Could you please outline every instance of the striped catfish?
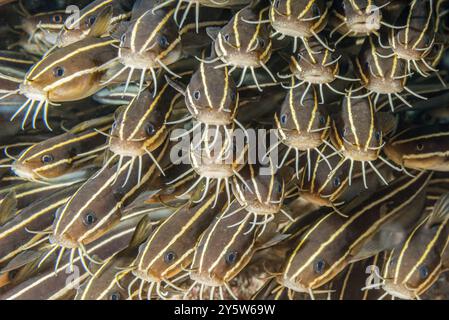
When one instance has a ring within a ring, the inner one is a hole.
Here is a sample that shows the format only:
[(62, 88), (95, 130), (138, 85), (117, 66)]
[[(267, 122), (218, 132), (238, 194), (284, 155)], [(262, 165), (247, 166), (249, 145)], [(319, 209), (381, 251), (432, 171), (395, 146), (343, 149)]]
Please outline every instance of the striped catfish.
[(150, 299), (155, 292), (160, 298), (164, 299), (167, 294), (161, 285), (165, 283), (174, 290), (179, 291), (180, 289), (176, 284), (176, 282), (186, 277), (183, 271), (187, 269), (192, 260), (196, 245), (200, 237), (213, 221), (216, 216), (226, 208), (226, 199), (222, 194), (215, 205), (215, 197), (214, 193), (210, 193), (201, 204), (196, 204), (188, 203), (177, 210), (158, 227), (141, 247), (137, 256), (134, 267), (132, 271), (136, 278), (129, 284), (129, 290), (131, 290), (133, 285), (140, 280), (139, 293), (139, 298), (142, 298), (142, 294), (145, 284), (148, 288), (147, 298)]
[(78, 182), (53, 193), (41, 199), (35, 201), (17, 213), (7, 222), (0, 226), (0, 264), (4, 263), (26, 249), (42, 241), (46, 234), (40, 232), (51, 227), (57, 209), (65, 204), (79, 187), (82, 182)]
[[(120, 43), (118, 55), (119, 60), (124, 67), (119, 70), (109, 81), (113, 80), (124, 72), (129, 69), (129, 74), (124, 91), (126, 92), (134, 71), (139, 70), (141, 74), (139, 87), (142, 87), (148, 70), (153, 80), (154, 96), (158, 89), (156, 72), (160, 70), (164, 70), (175, 77), (181, 77), (171, 70), (170, 65), (180, 60), (183, 56), (188, 45), (184, 40), (187, 35), (196, 26), (193, 24), (188, 24), (178, 31), (178, 27), (173, 19), (175, 8), (171, 7), (164, 7), (158, 10), (153, 10), (151, 2), (142, 2), (146, 12), (139, 5), (137, 12), (133, 12), (132, 20), (126, 27), (120, 38)], [(201, 28), (218, 25), (222, 25), (224, 21), (207, 21), (200, 24)], [(206, 37), (198, 44), (202, 46), (208, 45)]]
[(148, 216), (144, 216), (137, 226), (128, 246), (124, 249), (118, 252), (106, 260), (85, 282), (77, 291), (76, 300), (118, 300), (133, 299), (133, 293), (129, 297), (126, 289), (133, 278), (131, 268), (137, 256), (139, 247), (147, 238), (153, 230), (153, 223)]
[(283, 207), (286, 191), (286, 183), (281, 173), (276, 171), (274, 166), (267, 166), (248, 164), (239, 172), (240, 180), (235, 176), (233, 180), (232, 190), (234, 195), (241, 206), (241, 210), (245, 210), (251, 215), (253, 215), (253, 222), (256, 222), (260, 218), (264, 219), (262, 223), (267, 223), (274, 219), (275, 215), (282, 214), (291, 220), (293, 219)]
[(74, 43), (88, 38), (97, 37), (109, 34), (114, 31), (114, 28), (121, 22), (128, 19), (130, 16), (129, 10), (130, 10), (131, 0), (95, 0), (85, 7), (79, 12), (79, 16), (72, 16), (63, 24), (63, 28), (57, 37), (56, 44), (59, 47), (63, 47), (68, 46)]
[(248, 69), (250, 70), (254, 81), (259, 91), (263, 90), (259, 84), (255, 70), (262, 67), (268, 74), (274, 83), (277, 83), (276, 79), (269, 69), (266, 64), (270, 60), (272, 52), (272, 41), (270, 37), (270, 26), (263, 23), (264, 17), (267, 13), (269, 8), (264, 6), (264, 3), (255, 1), (255, 2), (237, 12), (227, 24), (220, 29), (209, 29), (209, 34), (214, 37), (214, 47), (217, 57), (213, 60), (222, 61), (222, 66), (231, 66), (231, 72), (237, 68), (242, 69), (241, 77), (237, 85), (239, 88), (243, 83)]
[(191, 77), (187, 87), (181, 83), (170, 80), (169, 83), (185, 97), (185, 103), (190, 114), (178, 122), (194, 119), (204, 124), (206, 130), (208, 130), (208, 126), (224, 126), (232, 124), (234, 122), (244, 129), (235, 117), (239, 107), (239, 93), (232, 77), (230, 76), (228, 67), (218, 68), (220, 62), (207, 63), (204, 59)]
[(133, 164), (138, 159), (141, 163), (143, 157), (149, 156), (156, 164), (159, 170), (164, 174), (162, 167), (156, 162), (154, 153), (156, 149), (160, 147), (168, 137), (168, 130), (167, 121), (176, 105), (180, 100), (181, 94), (178, 93), (166, 82), (154, 97), (150, 88), (146, 88), (125, 107), (121, 108), (117, 116), (111, 131), (109, 142), (109, 149), (113, 154), (109, 161), (118, 157), (120, 162), (125, 158), (130, 158)]
[(432, 50), (435, 40), (435, 29), (436, 19), (435, 0), (412, 0), (406, 8), (404, 8), (395, 25), (404, 26), (403, 28), (390, 29), (389, 39), (389, 43), (396, 55), (407, 62), (407, 72), (411, 73), (412, 67), (423, 76), (428, 76), (419, 67), (417, 62), (420, 61), (429, 66), (426, 61), (426, 57)]
[(92, 159), (96, 158), (100, 152), (106, 148), (106, 138), (101, 133), (110, 129), (113, 121), (110, 115), (105, 117), (91, 120), (78, 125), (66, 133), (62, 134), (33, 145), (23, 151), (11, 167), (15, 174), (22, 178), (34, 181), (42, 180), (46, 182), (51, 182), (64, 180), (73, 178), (73, 174), (82, 167), (86, 167)]
[(348, 264), (359, 259), (362, 248), (364, 256), (367, 252), (374, 254), (387, 248), (378, 249), (383, 245), (380, 240), (377, 249), (374, 245), (368, 248), (364, 246), (371, 240), (376, 241), (375, 236), (387, 226), (388, 235), (392, 241), (386, 245), (394, 244), (394, 240), (398, 240), (403, 232), (400, 219), (417, 221), (424, 205), (425, 187), (433, 174), (424, 172), (413, 178), (403, 176), (366, 199), (357, 199), (342, 212), (349, 217), (344, 217), (340, 214), (333, 211), (314, 223), (300, 240), (293, 251), (286, 260), (282, 272), (281, 281), (284, 286), (298, 292), (307, 292), (313, 294), (314, 290), (335, 278)]
[(448, 160), (449, 154), (447, 147), (449, 132), (449, 125), (429, 125), (417, 127), (408, 128), (398, 133), (389, 140), (384, 149), (387, 156), (395, 163), (400, 166), (413, 169), (422, 170), (449, 171), (449, 164)]
[(335, 46), (348, 36), (352, 36), (359, 37), (373, 34), (378, 36), (382, 25), (391, 28), (396, 28), (392, 24), (388, 23), (383, 15), (383, 11), (388, 8), (391, 1), (381, 0), (345, 0), (334, 2), (333, 11), (334, 22), (332, 21), (333, 28), (331, 33), (331, 37), (336, 30), (343, 35), (336, 40)]
[[(307, 152), (307, 160), (310, 169), (311, 153), (314, 151), (321, 154), (319, 147), (324, 143), (332, 148), (332, 145), (327, 141), (331, 120), (325, 109), (319, 105), (318, 95), (314, 86), (308, 85), (301, 85), (299, 86), (290, 88), (287, 93), (279, 111), (274, 116), (274, 120), (277, 130), (277, 134), (281, 143), (287, 146), (288, 148), (280, 165), (281, 167), (289, 153), (293, 150), (296, 156), (296, 174), (299, 179), (299, 161), (300, 153)], [(328, 166), (330, 165), (326, 158)], [(310, 178), (310, 170), (309, 173), (309, 180)]]
[[(56, 269), (51, 268), (40, 268), (36, 274), (26, 279), (17, 285), (8, 288), (0, 295), (0, 299), (5, 300), (50, 300), (71, 298), (76, 294), (76, 290), (90, 275), (85, 266), (87, 264), (83, 257), (73, 257), (67, 252), (60, 260), (60, 262)], [(127, 247), (135, 231), (139, 218), (127, 220), (121, 223), (104, 235), (86, 247), (86, 255), (90, 256), (92, 261), (99, 260), (106, 260), (112, 256), (117, 252)]]
[(427, 99), (414, 92), (406, 86), (407, 78), (411, 75), (407, 74), (406, 65), (404, 61), (394, 54), (391, 48), (382, 47), (379, 43), (379, 39), (372, 35), (365, 39), (359, 54), (355, 59), (355, 69), (357, 76), (361, 79), (363, 86), (367, 89), (368, 93), (375, 95), (374, 104), (376, 107), (378, 99), (382, 95), (387, 95), (392, 112), (394, 112), (393, 96), (395, 97), (410, 107), (413, 106), (400, 94), (405, 91), (423, 99)]
[[(317, 41), (312, 39), (308, 41), (307, 46), (302, 45), (289, 56), (289, 67), (290, 73), (284, 75), (278, 74), (279, 78), (287, 79), (293, 77), (297, 78), (301, 84), (295, 84), (292, 86), (296, 87), (303, 83), (310, 85), (316, 85), (319, 87), (320, 95), (320, 103), (324, 103), (325, 99), (323, 89), (325, 85), (330, 91), (339, 95), (344, 95), (344, 93), (338, 90), (331, 85), (336, 79), (347, 81), (352, 81), (356, 80), (340, 74), (341, 67), (346, 65), (340, 61), (342, 56), (338, 56), (337, 52), (329, 50)], [(343, 71), (348, 71), (347, 68), (343, 68)]]
[(45, 56), (29, 70), (20, 86), (18, 92), (26, 97), (27, 101), (19, 107), (11, 119), (15, 119), (21, 112), (26, 111), (23, 120), (24, 125), (34, 109), (33, 119), (36, 119), (41, 111), (43, 112), (42, 117), (48, 128), (47, 115), (49, 105), (54, 105), (55, 103), (80, 100), (93, 94), (104, 86), (103, 80), (109, 68), (113, 65), (116, 60), (117, 52), (115, 45), (117, 41), (108, 37), (102, 38), (89, 38), (60, 49), (56, 49)]
[(295, 52), (297, 47), (298, 40), (299, 38), (310, 51), (309, 41), (314, 39), (320, 42), (323, 46), (332, 51), (332, 50), (321, 38), (318, 34), (326, 27), (330, 11), (330, 6), (333, 1), (323, 0), (276, 0), (271, 2), (269, 14), (269, 20), (274, 30), (274, 36), (278, 35), (282, 36), (288, 36), (294, 38), (293, 52)]
[(250, 219), (247, 210), (239, 210), (240, 204), (235, 200), (208, 228), (201, 237), (197, 244), (192, 264), (190, 268), (189, 276), (193, 282), (189, 289), (186, 291), (184, 296), (187, 296), (196, 286), (200, 286), (199, 293), (199, 299), (202, 300), (206, 289), (210, 289), (209, 296), (211, 300), (215, 299), (216, 293), (220, 299), (224, 299), (224, 290), (231, 297), (237, 301), (236, 295), (229, 284), (249, 262), (256, 251), (262, 244), (262, 238), (258, 237), (261, 227)]
[[(349, 264), (335, 279), (317, 290), (312, 297), (307, 294), (294, 291), (284, 287), (277, 282), (276, 278), (267, 281), (256, 293), (251, 300), (308, 300), (312, 299), (323, 300), (376, 300), (382, 295), (381, 284), (381, 271), (387, 259), (387, 253), (380, 253), (368, 259)], [(369, 284), (369, 290), (366, 289)]]
[(351, 89), (342, 101), (342, 110), (334, 116), (332, 123), (331, 138), (332, 142), (335, 147), (343, 157), (342, 162), (350, 160), (350, 167), (349, 178), (351, 182), (353, 169), (355, 162), (360, 164), (364, 181), (364, 187), (368, 189), (365, 171), (366, 162), (372, 168), (385, 185), (389, 183), (377, 169), (373, 162), (376, 160), (380, 160), (399, 171), (400, 169), (396, 168), (385, 159), (380, 153), (385, 143), (383, 141), (384, 134), (388, 133), (387, 128), (387, 124), (379, 114), (375, 112), (375, 108), (370, 96), (356, 97)]
[[(66, 205), (59, 209), (50, 234), (51, 249), (49, 253), (60, 248), (59, 257), (67, 250), (74, 252), (78, 251), (81, 256), (85, 250), (85, 245), (97, 239), (118, 223), (122, 217), (122, 207), (130, 203), (146, 188), (157, 172), (157, 166), (147, 158), (140, 168), (129, 171), (130, 161), (123, 165), (118, 172), (116, 166), (103, 168), (80, 187), (73, 195)], [(157, 161), (161, 159), (168, 148), (168, 142), (157, 150), (158, 154)]]
[(383, 287), (386, 292), (385, 296), (389, 294), (400, 299), (419, 299), (436, 281), (441, 274), (449, 269), (449, 251), (448, 247), (449, 241), (449, 194), (445, 193), (440, 197), (431, 213), (420, 222), (412, 231), (402, 245), (394, 249), (391, 253), (388, 264), (384, 270), (384, 282)]

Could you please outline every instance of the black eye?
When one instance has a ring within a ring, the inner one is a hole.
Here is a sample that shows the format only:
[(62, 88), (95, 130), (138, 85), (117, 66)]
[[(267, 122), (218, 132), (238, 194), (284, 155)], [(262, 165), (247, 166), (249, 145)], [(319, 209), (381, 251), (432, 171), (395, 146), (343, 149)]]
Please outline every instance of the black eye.
[(124, 44), (126, 40), (126, 34), (123, 34), (121, 37), (121, 45), (125, 45)]
[(322, 126), (323, 125), (326, 123), (326, 120), (324, 116), (320, 115), (319, 118), (319, 122)]
[(42, 155), (41, 162), (44, 163), (49, 163), (53, 161), (54, 159), (52, 155), (44, 155), (43, 157)]
[(418, 151), (422, 151), (424, 147), (425, 146), (421, 143), (418, 143), (416, 147)]
[(121, 296), (119, 292), (115, 292), (110, 295), (110, 300), (120, 300)]
[(319, 8), (317, 4), (315, 2), (312, 6), (312, 13), (313, 17), (320, 16), (321, 13)]
[(276, 9), (279, 8), (280, 2), (280, 0), (276, 0), (274, 3), (274, 6)]
[(90, 16), (87, 20), (87, 26), (89, 27), (93, 25), (96, 21), (96, 16)]
[(62, 16), (60, 15), (56, 15), (52, 17), (52, 21), (55, 23), (61, 23), (62, 21)]
[(112, 125), (112, 130), (115, 130), (117, 127), (117, 122), (114, 122)]
[(230, 35), (229, 34), (225, 34), (224, 36), (224, 40), (228, 42), (230, 41)]
[(147, 135), (149, 135), (150, 136), (154, 134), (156, 130), (155, 129), (154, 125), (150, 123), (146, 126), (146, 130), (145, 128)]
[(282, 191), (282, 184), (278, 183), (277, 189), (278, 193), (281, 193)]
[(429, 270), (428, 270), (427, 266), (421, 266), (419, 269), (419, 274), (421, 278), (422, 279), (423, 279), (427, 278), (429, 274)]
[(167, 48), (169, 45), (168, 39), (164, 36), (161, 36), (159, 39), (159, 45), (163, 48)]
[(64, 75), (65, 71), (63, 67), (55, 67), (54, 69), (54, 73), (55, 77), (62, 77)]
[(287, 115), (285, 114), (281, 116), (281, 124), (284, 124), (284, 126), (287, 122)]
[(320, 259), (321, 260), (316, 261), (314, 265), (314, 271), (319, 274), (322, 274), (324, 270), (325, 266), (325, 264), (324, 260)]
[(377, 141), (380, 141), (381, 137), (381, 132), (380, 131), (376, 131), (375, 133), (375, 137)]
[(195, 91), (193, 94), (193, 96), (195, 100), (199, 100), (201, 96), (201, 95), (200, 91)]
[(341, 181), (340, 177), (336, 177), (333, 181), (333, 185), (336, 187), (339, 187), (341, 183)]
[(89, 212), (87, 213), (86, 213), (84, 217), (84, 221), (85, 225), (89, 226), (93, 224), (97, 221), (97, 219), (94, 213), (90, 212)]
[(237, 260), (237, 256), (238, 256), (237, 252), (233, 251), (229, 253), (228, 253), (226, 257), (226, 263), (230, 265), (235, 263)]
[(172, 263), (176, 258), (176, 254), (172, 251), (167, 252), (164, 256), (164, 261), (167, 263)]
[(264, 48), (265, 46), (265, 40), (263, 38), (259, 38), (259, 44), (261, 48)]

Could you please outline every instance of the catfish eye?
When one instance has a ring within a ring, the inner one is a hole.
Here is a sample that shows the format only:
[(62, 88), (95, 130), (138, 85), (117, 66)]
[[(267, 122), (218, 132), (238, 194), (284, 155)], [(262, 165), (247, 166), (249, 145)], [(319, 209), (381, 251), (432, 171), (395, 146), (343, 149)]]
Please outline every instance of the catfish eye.
[(422, 151), (424, 149), (424, 145), (422, 143), (418, 143), (416, 146), (416, 148), (418, 151)]
[(195, 91), (194, 93), (193, 91), (193, 96), (195, 100), (199, 100), (201, 96), (201, 95), (200, 91)]
[(319, 260), (314, 263), (314, 271), (319, 274), (322, 274), (324, 270), (325, 266), (325, 264), (324, 260), (321, 259)]
[(153, 124), (149, 123), (146, 127), (145, 130), (147, 134), (148, 135), (150, 136), (154, 134), (156, 130)]
[(85, 225), (89, 226), (93, 224), (98, 220), (93, 212), (89, 212), (87, 213), (86, 213), (83, 220)]
[(225, 260), (226, 258), (226, 263), (230, 265), (234, 264), (237, 260), (237, 257), (238, 255), (236, 251), (233, 251), (227, 254)]
[(315, 2), (312, 6), (312, 16), (315, 17), (319, 17), (321, 14), (320, 9), (316, 3)]
[(121, 45), (125, 45), (124, 44), (126, 40), (126, 34), (123, 34), (120, 39), (121, 41)]
[(274, 8), (278, 9), (280, 4), (280, 0), (276, 0), (274, 3)]
[(341, 185), (341, 181), (340, 177), (336, 177), (333, 181), (333, 185), (336, 187), (339, 187)]
[(230, 35), (229, 34), (225, 34), (224, 36), (224, 40), (227, 42), (231, 41), (230, 40)]
[(92, 26), (96, 21), (96, 16), (93, 15), (93, 16), (88, 17), (87, 24), (88, 27)]
[(62, 16), (60, 15), (56, 15), (52, 17), (52, 21), (55, 23), (61, 23), (62, 21)]
[(55, 158), (51, 155), (43, 155), (41, 159), (41, 162), (45, 164), (48, 163), (52, 162), (54, 159)]
[(55, 77), (60, 77), (64, 76), (65, 71), (63, 67), (55, 67), (53, 71)]
[(319, 118), (319, 122), (322, 126), (323, 125), (326, 123), (326, 120), (324, 116), (322, 115), (320, 115)]
[(426, 266), (421, 266), (419, 269), (419, 274), (422, 280), (423, 279), (424, 279), (428, 277), (429, 273), (428, 267)]
[(380, 131), (376, 131), (375, 133), (375, 137), (377, 141), (380, 141), (381, 137), (381, 132)]
[(121, 296), (119, 292), (113, 292), (110, 296), (110, 300), (120, 300)]
[(167, 251), (169, 252), (165, 253), (164, 257), (164, 261), (167, 263), (172, 263), (176, 258), (176, 254), (172, 251)]
[(282, 184), (280, 183), (278, 183), (277, 188), (277, 192), (280, 193), (282, 192)]
[(112, 130), (115, 130), (117, 127), (117, 122), (115, 122), (117, 121), (113, 122), (112, 126)]
[(287, 115), (285, 114), (284, 113), (281, 117), (281, 124), (285, 125), (287, 122)]
[(265, 43), (266, 44), (264, 39), (262, 38), (260, 38), (258, 39), (260, 47), (263, 48), (265, 47)]
[(169, 42), (166, 36), (162, 35), (161, 37), (160, 35), (159, 41), (159, 45), (163, 48), (167, 48), (169, 46)]

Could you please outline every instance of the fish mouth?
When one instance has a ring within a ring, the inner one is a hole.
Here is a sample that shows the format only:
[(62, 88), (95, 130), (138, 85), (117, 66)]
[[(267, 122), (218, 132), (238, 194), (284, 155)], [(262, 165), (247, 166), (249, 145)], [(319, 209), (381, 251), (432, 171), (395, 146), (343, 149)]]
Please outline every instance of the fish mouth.
[(350, 158), (355, 161), (373, 161), (377, 160), (378, 156), (379, 150), (369, 150), (371, 149), (365, 150), (364, 148), (360, 148), (360, 150), (354, 146), (350, 146), (350, 147), (346, 146), (342, 152), (346, 157)]
[(404, 90), (404, 88), (403, 84), (404, 80), (400, 80), (389, 78), (374, 77), (370, 77), (369, 83), (366, 86), (368, 90), (373, 91), (377, 93), (384, 94), (392, 94), (396, 93), (398, 94)]
[(14, 162), (11, 169), (16, 175), (22, 178), (29, 180), (35, 180), (38, 178), (32, 169), (19, 162)]
[(234, 174), (233, 170), (232, 170), (231, 166), (223, 164), (219, 164), (215, 165), (211, 164), (205, 165), (207, 164), (203, 164), (198, 167), (199, 168), (194, 168), (197, 173), (201, 176), (207, 177), (211, 179), (224, 179), (232, 177)]
[[(311, 37), (314, 35), (311, 31), (311, 26), (316, 22), (315, 20), (307, 21), (303, 21), (296, 19), (290, 19), (290, 16), (279, 16), (272, 22), (272, 26), (274, 30), (281, 34), (292, 37), (299, 38), (307, 37)], [(319, 32), (317, 29), (315, 32)]]
[(397, 298), (407, 300), (412, 300), (416, 299), (416, 295), (414, 291), (409, 289), (405, 288), (405, 286), (399, 284), (395, 284), (389, 281), (386, 281), (385, 286), (384, 284), (383, 289), (391, 295)]
[(300, 293), (308, 293), (310, 290), (303, 285), (297, 282), (296, 282), (292, 279), (284, 277), (281, 277), (279, 280), (280, 284), (287, 288)]
[(199, 113), (195, 115), (195, 117), (198, 121), (209, 125), (216, 126), (224, 126), (232, 124), (232, 118), (231, 114), (224, 111), (222, 111), (218, 110), (213, 107), (209, 107), (201, 108), (195, 107), (198, 112)]
[(142, 69), (144, 70), (152, 68), (159, 68), (160, 66), (156, 61), (156, 55), (151, 52), (147, 52), (141, 53), (132, 51), (131, 49), (127, 49), (121, 48), (119, 55), (119, 61), (124, 65), (131, 68), (138, 69)]
[(198, 282), (198, 283), (206, 286), (215, 287), (220, 287), (224, 285), (224, 281), (216, 277), (211, 275), (207, 275), (199, 273), (191, 273), (190, 278), (194, 281)]
[(25, 96), (29, 99), (35, 101), (48, 101), (48, 97), (46, 92), (43, 90), (35, 86), (31, 83), (29, 81), (25, 80), (25, 82), (20, 84), (19, 89), (19, 93)]
[(358, 33), (364, 34), (379, 30), (381, 26), (381, 16), (379, 15), (375, 15), (369, 14), (371, 15), (358, 15), (352, 19), (349, 19), (347, 23), (348, 29), (352, 30), (353, 32)]
[(109, 147), (110, 151), (117, 155), (131, 157), (137, 157), (142, 156), (146, 153), (143, 149), (143, 143), (141, 142), (122, 140), (118, 138), (111, 138), (110, 141), (110, 145)]
[(306, 71), (304, 71), (302, 75), (301, 74), (302, 79), (308, 82), (315, 84), (324, 84), (332, 82), (335, 78), (333, 74), (328, 68), (324, 68), (319, 66), (314, 66), (314, 68), (310, 70)]
[(161, 282), (161, 281), (160, 277), (155, 276), (150, 270), (146, 271), (144, 270), (138, 269), (132, 271), (132, 274), (138, 278), (147, 282), (153, 283), (157, 283)]
[(306, 200), (314, 204), (321, 206), (331, 207), (332, 205), (331, 201), (327, 199), (322, 197), (318, 194), (316, 194), (308, 192), (301, 192), (302, 197)]
[(286, 133), (286, 138), (283, 142), (288, 146), (301, 151), (304, 151), (317, 148), (323, 143), (321, 137), (322, 133), (315, 134), (317, 133), (300, 133), (295, 131), (293, 132)]
[(60, 234), (56, 234), (54, 233), (49, 236), (49, 242), (52, 244), (56, 244), (61, 247), (63, 247), (69, 249), (75, 249), (79, 247), (79, 243), (68, 236)]

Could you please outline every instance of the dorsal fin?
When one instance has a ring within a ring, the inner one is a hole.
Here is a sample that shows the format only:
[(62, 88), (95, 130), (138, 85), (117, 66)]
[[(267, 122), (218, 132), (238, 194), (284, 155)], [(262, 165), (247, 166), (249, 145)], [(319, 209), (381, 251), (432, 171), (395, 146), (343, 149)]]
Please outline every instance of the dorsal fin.
[(1, 203), (0, 206), (0, 225), (2, 225), (12, 218), (14, 216), (17, 211), (17, 200), (16, 195), (14, 190), (11, 190), (5, 197)]
[(446, 193), (442, 195), (441, 195), (437, 202), (436, 202), (432, 211), (428, 218), (427, 225), (428, 226), (430, 227), (436, 224), (439, 224), (443, 222), (447, 219), (449, 218), (449, 192)]

